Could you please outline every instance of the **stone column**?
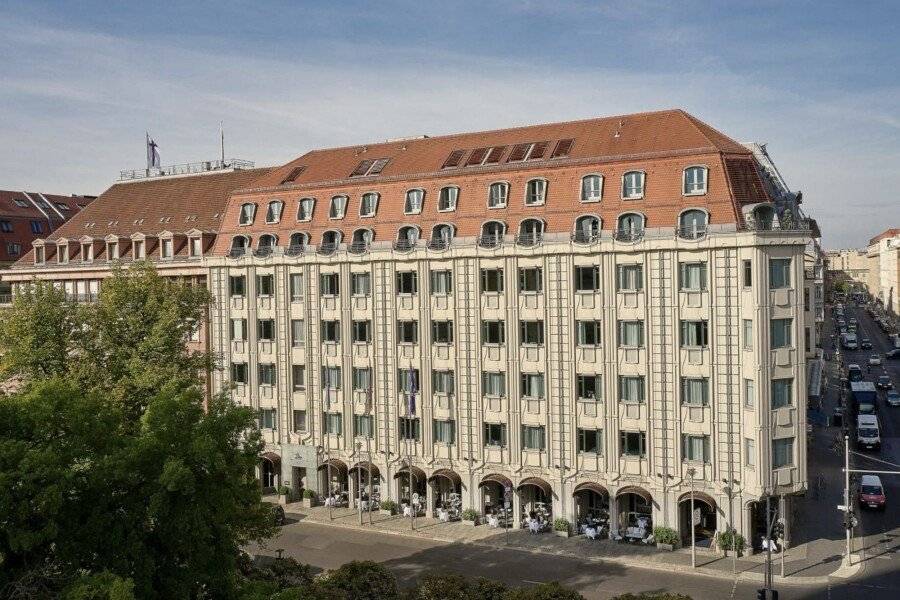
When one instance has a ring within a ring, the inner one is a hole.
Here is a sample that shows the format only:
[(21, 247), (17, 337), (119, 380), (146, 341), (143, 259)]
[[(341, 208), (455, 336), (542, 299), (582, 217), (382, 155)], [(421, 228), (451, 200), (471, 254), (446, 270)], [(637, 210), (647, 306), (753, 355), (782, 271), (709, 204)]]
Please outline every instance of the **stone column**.
[(425, 513), (427, 517), (435, 517), (434, 508), (434, 500), (435, 496), (434, 491), (434, 487), (438, 481), (436, 479), (432, 481), (426, 481), (426, 509)]
[(512, 529), (521, 529), (521, 506), (520, 491), (514, 489), (512, 496)]

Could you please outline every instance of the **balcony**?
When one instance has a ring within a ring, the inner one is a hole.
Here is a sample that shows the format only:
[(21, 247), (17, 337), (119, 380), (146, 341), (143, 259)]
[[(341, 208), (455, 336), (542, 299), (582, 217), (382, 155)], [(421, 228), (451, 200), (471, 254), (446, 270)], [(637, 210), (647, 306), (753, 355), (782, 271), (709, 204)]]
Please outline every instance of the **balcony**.
[(477, 246), (488, 249), (496, 249), (501, 247), (503, 242), (503, 235), (484, 235), (477, 238)]
[(616, 241), (627, 242), (631, 243), (640, 241), (644, 235), (644, 229), (617, 229), (614, 234), (614, 238)]
[(515, 237), (515, 244), (521, 247), (534, 247), (540, 245), (543, 239), (543, 235), (540, 233), (530, 233), (526, 234), (521, 234)]
[(366, 241), (353, 241), (347, 248), (348, 253), (359, 255), (364, 254), (369, 251), (370, 244)]
[(600, 241), (601, 236), (599, 231), (593, 231), (591, 232), (579, 230), (571, 234), (570, 238), (573, 243), (584, 245), (591, 245)]
[(689, 228), (676, 228), (676, 236), (681, 239), (694, 241), (702, 239), (706, 237), (707, 231), (707, 227), (691, 227)]

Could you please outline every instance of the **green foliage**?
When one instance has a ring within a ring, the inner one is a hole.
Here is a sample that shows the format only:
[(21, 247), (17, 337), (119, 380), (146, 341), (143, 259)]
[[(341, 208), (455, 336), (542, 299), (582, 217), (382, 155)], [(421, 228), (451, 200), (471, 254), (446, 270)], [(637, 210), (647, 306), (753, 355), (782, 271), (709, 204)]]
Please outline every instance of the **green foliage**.
[(469, 521), (474, 521), (478, 519), (479, 515), (478, 511), (471, 508), (469, 508), (462, 511), (462, 520)]
[(303, 498), (308, 499), (315, 499), (316, 495), (315, 491), (309, 488), (307, 488), (303, 490)]
[(419, 579), (417, 587), (407, 592), (404, 596), (404, 600), (502, 600), (508, 589), (504, 584), (482, 578), (470, 579), (458, 574), (434, 573), (429, 573), (424, 575)]
[(529, 587), (511, 590), (504, 596), (504, 600), (584, 600), (584, 597), (579, 593), (571, 589), (562, 586), (557, 582), (551, 582)]
[(644, 593), (636, 594), (628, 593), (614, 597), (610, 600), (692, 600), (691, 597), (683, 594), (670, 592), (642, 592)]
[(323, 585), (327, 589), (336, 590), (355, 600), (392, 600), (399, 599), (399, 595), (396, 578), (387, 568), (378, 563), (370, 561), (353, 561), (343, 565), (328, 576)]
[(389, 511), (393, 514), (395, 514), (397, 510), (397, 503), (392, 500), (382, 500), (380, 503), (381, 510)]
[(722, 550), (730, 550), (734, 549), (740, 551), (744, 549), (746, 545), (746, 542), (743, 536), (730, 529), (726, 531), (719, 532), (717, 544)]
[(563, 531), (567, 532), (570, 531), (571, 524), (567, 519), (563, 518), (556, 518), (553, 523), (554, 531)]
[(125, 579), (104, 571), (93, 575), (83, 575), (65, 589), (60, 597), (64, 600), (135, 600), (134, 583), (129, 579)]
[(285, 495), (289, 496), (291, 493), (291, 488), (286, 485), (282, 485), (278, 487), (278, 494), (281, 495)]
[(657, 543), (666, 544), (678, 547), (680, 540), (678, 533), (672, 528), (662, 526), (654, 527), (653, 534)]

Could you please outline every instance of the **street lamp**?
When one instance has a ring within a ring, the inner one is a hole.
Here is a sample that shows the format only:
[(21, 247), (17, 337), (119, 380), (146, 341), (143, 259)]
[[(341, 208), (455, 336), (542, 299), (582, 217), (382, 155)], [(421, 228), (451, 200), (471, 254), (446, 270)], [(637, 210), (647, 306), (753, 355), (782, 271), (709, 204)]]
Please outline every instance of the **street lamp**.
[(356, 441), (356, 457), (358, 462), (357, 467), (357, 491), (358, 499), (357, 497), (359, 520), (360, 527), (363, 523), (362, 504), (362, 498), (361, 475), (362, 467), (359, 463), (361, 456), (361, 441)]

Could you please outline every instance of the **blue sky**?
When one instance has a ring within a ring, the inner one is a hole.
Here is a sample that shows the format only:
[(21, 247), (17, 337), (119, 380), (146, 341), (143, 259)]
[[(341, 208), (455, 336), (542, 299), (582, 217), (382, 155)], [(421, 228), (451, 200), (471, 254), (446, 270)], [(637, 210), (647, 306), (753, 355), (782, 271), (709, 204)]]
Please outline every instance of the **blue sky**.
[(740, 141), (764, 141), (792, 188), (803, 190), (806, 211), (819, 219), (827, 247), (860, 246), (886, 227), (900, 224), (900, 2), (658, 2), (654, 0), (478, 2), (229, 2), (139, 3), (7, 1), (0, 4), (0, 188), (67, 193), (99, 193), (115, 179), (120, 169), (142, 167), (146, 129), (158, 140), (164, 164), (217, 157), (218, 122), (225, 120), (228, 154), (266, 164), (282, 163), (314, 147), (351, 144), (407, 135), (437, 134), (668, 108), (680, 106)]

